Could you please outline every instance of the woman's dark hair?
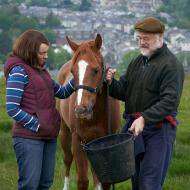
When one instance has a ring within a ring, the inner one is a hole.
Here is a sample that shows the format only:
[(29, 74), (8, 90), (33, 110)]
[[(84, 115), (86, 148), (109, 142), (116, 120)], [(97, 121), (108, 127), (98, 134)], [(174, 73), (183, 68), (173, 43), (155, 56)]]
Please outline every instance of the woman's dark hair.
[(16, 40), (13, 46), (13, 55), (15, 55), (17, 56), (26, 62), (26, 64), (27, 64), (34, 67), (38, 67), (39, 63), (38, 58), (38, 54), (40, 46), (43, 43), (49, 46), (49, 42), (47, 38), (40, 32), (39, 31), (30, 29), (21, 34)]

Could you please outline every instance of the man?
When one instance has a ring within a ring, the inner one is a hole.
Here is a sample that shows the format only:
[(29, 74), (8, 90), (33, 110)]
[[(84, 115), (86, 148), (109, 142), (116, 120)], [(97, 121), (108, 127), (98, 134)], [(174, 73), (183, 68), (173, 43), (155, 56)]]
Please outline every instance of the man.
[(108, 71), (106, 77), (110, 85), (110, 95), (125, 102), (124, 118), (126, 119), (126, 124), (122, 132), (132, 132), (135, 138), (135, 152), (136, 172), (132, 179), (133, 190), (161, 190), (163, 185), (167, 170), (171, 159), (173, 146), (175, 139), (177, 122), (176, 117), (182, 91), (184, 78), (184, 71), (182, 65), (178, 62), (176, 57), (171, 53), (164, 41), (164, 34), (165, 26), (161, 21), (153, 17), (149, 17), (137, 22), (134, 27), (138, 46), (141, 54), (129, 64), (128, 68), (124, 75), (118, 80), (113, 78), (116, 70), (111, 68)]

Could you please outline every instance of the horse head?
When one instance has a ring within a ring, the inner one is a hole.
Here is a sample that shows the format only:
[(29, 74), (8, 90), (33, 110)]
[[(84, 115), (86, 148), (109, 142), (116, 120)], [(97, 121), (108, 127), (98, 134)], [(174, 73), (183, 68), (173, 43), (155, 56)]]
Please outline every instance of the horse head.
[(71, 62), (71, 71), (73, 75), (75, 82), (76, 97), (75, 106), (75, 114), (77, 118), (86, 119), (92, 119), (93, 115), (93, 106), (95, 105), (97, 96), (100, 93), (104, 79), (105, 70), (103, 62), (103, 59), (100, 50), (102, 43), (102, 39), (100, 34), (97, 34), (95, 40), (92, 40), (84, 42), (80, 44), (78, 44), (73, 41), (67, 37), (66, 38), (69, 45), (73, 51), (74, 53)]

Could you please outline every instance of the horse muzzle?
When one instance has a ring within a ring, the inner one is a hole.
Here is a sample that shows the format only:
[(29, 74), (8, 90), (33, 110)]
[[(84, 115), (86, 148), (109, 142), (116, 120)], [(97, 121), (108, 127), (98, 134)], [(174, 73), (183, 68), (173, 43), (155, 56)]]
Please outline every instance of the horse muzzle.
[(93, 112), (92, 107), (88, 106), (90, 107), (86, 107), (82, 106), (83, 107), (79, 106), (81, 107), (76, 107), (74, 111), (75, 111), (75, 114), (77, 118), (90, 120), (90, 118), (91, 120), (93, 116)]

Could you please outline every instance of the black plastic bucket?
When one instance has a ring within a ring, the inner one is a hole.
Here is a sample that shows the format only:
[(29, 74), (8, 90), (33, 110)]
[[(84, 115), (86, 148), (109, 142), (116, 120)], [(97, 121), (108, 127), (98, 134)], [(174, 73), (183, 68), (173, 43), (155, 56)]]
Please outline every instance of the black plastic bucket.
[(133, 137), (131, 134), (127, 133), (123, 133), (119, 134), (114, 134), (102, 137), (94, 140), (86, 144), (82, 144), (83, 148), (84, 149), (91, 164), (91, 165), (95, 172), (98, 178), (101, 183), (118, 183), (125, 180), (129, 179), (135, 172), (134, 146), (134, 142)]

